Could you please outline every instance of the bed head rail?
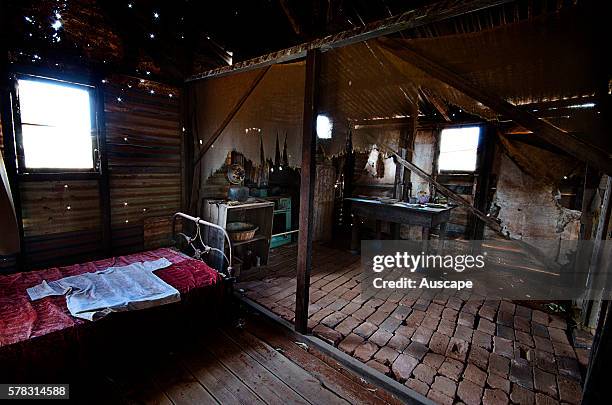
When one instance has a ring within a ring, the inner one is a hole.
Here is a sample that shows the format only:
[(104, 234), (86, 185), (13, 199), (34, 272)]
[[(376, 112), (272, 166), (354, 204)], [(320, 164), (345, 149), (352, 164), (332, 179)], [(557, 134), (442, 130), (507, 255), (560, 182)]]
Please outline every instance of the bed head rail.
[[(173, 235), (174, 237), (176, 219), (179, 217), (193, 222), (196, 224), (196, 233), (194, 236), (190, 237), (183, 233), (179, 233), (179, 235), (183, 236), (189, 245), (196, 251), (196, 255), (200, 255), (202, 253), (208, 253), (211, 251), (217, 251), (225, 258), (228, 263), (227, 272), (227, 276), (233, 277), (232, 260), (232, 248), (231, 241), (228, 234), (224, 228), (216, 224), (204, 220), (198, 217), (194, 217), (181, 212), (176, 212), (173, 217), (172, 228)], [(216, 247), (207, 246), (202, 239), (200, 229), (200, 225), (208, 226), (213, 228), (222, 233), (227, 241), (229, 249), (229, 258), (225, 255), (224, 246)], [(192, 242), (199, 241), (202, 246), (203, 250), (196, 249)], [(220, 273), (224, 273), (223, 269), (219, 269)], [(201, 259), (201, 256), (196, 258)]]

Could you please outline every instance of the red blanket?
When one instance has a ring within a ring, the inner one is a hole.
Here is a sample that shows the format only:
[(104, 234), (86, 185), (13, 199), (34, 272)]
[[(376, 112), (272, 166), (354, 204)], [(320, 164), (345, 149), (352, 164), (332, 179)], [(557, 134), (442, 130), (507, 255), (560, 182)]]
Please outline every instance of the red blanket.
[(48, 297), (34, 302), (30, 301), (25, 289), (38, 284), (44, 280), (51, 281), (74, 275), (102, 270), (112, 266), (128, 265), (135, 262), (155, 260), (164, 257), (174, 264), (170, 267), (154, 272), (163, 280), (174, 287), (183, 295), (192, 290), (216, 284), (221, 280), (221, 276), (206, 264), (169, 248), (162, 248), (157, 250), (69, 266), (0, 276), (0, 348), (9, 345), (62, 330), (69, 329), (87, 322), (71, 316), (67, 308), (65, 298), (61, 296)]

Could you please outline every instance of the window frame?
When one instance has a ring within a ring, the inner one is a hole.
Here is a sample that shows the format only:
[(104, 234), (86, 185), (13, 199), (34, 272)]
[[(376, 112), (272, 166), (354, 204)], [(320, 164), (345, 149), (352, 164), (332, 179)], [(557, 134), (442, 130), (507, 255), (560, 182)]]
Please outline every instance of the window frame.
[[(44, 74), (19, 72), (11, 74), (11, 91), (14, 131), (14, 137), (17, 175), (24, 178), (46, 176), (62, 176), (64, 179), (66, 175), (76, 179), (85, 178), (97, 178), (101, 173), (100, 144), (100, 125), (98, 117), (98, 88), (86, 80), (71, 80)], [(56, 84), (85, 90), (89, 93), (90, 107), (91, 136), (92, 144), (91, 152), (93, 164), (93, 168), (27, 168), (25, 162), (25, 154), (23, 144), (21, 113), (19, 95), (19, 87), (18, 80), (28, 80)]]
[[(484, 123), (466, 123), (464, 124), (454, 124), (441, 127), (438, 132), (437, 151), (436, 161), (435, 164), (437, 169), (438, 175), (474, 175), (478, 173), (479, 165), (479, 155), (482, 145)], [(453, 129), (466, 128), (469, 127), (479, 127), (478, 142), (476, 148), (475, 166), (473, 171), (463, 170), (456, 170), (440, 169), (439, 164), (441, 151), (442, 137), (442, 132), (447, 129)]]

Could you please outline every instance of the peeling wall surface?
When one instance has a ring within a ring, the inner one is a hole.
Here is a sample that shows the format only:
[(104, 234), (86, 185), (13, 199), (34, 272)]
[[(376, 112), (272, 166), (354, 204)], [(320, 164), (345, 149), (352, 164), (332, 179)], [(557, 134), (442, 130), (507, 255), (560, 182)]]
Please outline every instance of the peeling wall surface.
[[(400, 131), (398, 127), (371, 126), (373, 127), (359, 127), (354, 130), (352, 136), (353, 147), (356, 152), (353, 191), (354, 195), (384, 196), (392, 198), (395, 178), (396, 165), (393, 158), (388, 156), (373, 142), (378, 141), (382, 144), (387, 144), (393, 148), (397, 147)], [(332, 141), (330, 149), (340, 153), (344, 153), (344, 145), (346, 141), (338, 137)]]
[[(400, 127), (371, 127), (369, 128), (359, 128), (354, 131), (353, 136), (354, 150), (367, 154), (368, 162), (363, 162), (358, 158), (355, 170), (355, 185), (359, 194), (381, 195), (382, 189), (378, 188), (372, 188), (366, 193), (367, 186), (389, 186), (387, 193), (391, 196), (394, 186), (396, 167), (394, 159), (383, 152), (384, 169), (381, 173), (376, 163), (378, 159), (379, 151), (372, 142), (376, 140), (396, 150), (400, 134)], [(429, 130), (419, 130), (416, 135), (412, 162), (429, 174), (432, 173), (434, 154), (434, 131)], [(412, 196), (416, 196), (417, 192), (423, 190), (430, 194), (429, 184), (426, 180), (414, 173), (411, 173), (412, 191)]]
[[(429, 174), (432, 174), (433, 167), (435, 138), (433, 130), (419, 130), (416, 135), (412, 160), (414, 164)], [(428, 181), (411, 171), (410, 179), (412, 183), (412, 195), (416, 196), (419, 191), (425, 191), (430, 195), (430, 189)]]
[(497, 211), (497, 216), (501, 221), (502, 229), (513, 238), (527, 241), (532, 240), (548, 240), (552, 239), (571, 240), (578, 239), (580, 226), (580, 211), (571, 210), (561, 206), (555, 198), (556, 188), (553, 184), (543, 180), (537, 179), (524, 172), (505, 154), (501, 154), (500, 168), (497, 189), (492, 202), (492, 210)]

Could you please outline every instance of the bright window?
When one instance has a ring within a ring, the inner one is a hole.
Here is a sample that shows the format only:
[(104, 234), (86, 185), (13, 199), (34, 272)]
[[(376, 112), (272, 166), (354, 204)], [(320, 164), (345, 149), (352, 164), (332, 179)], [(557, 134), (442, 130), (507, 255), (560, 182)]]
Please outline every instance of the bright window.
[(94, 169), (92, 133), (92, 107), (90, 101), (90, 88), (83, 86), (64, 84), (58, 81), (34, 79), (18, 79), (18, 85), (22, 138), (25, 168), (30, 169)]
[(480, 127), (462, 127), (458, 128), (453, 128), (443, 129), (441, 132), (440, 153), (438, 163), (439, 171), (448, 171), (471, 172), (475, 171), (476, 167), (477, 151), (480, 132)]
[(332, 134), (333, 124), (329, 118), (324, 115), (317, 115), (316, 128), (318, 138), (323, 139), (332, 139)]

